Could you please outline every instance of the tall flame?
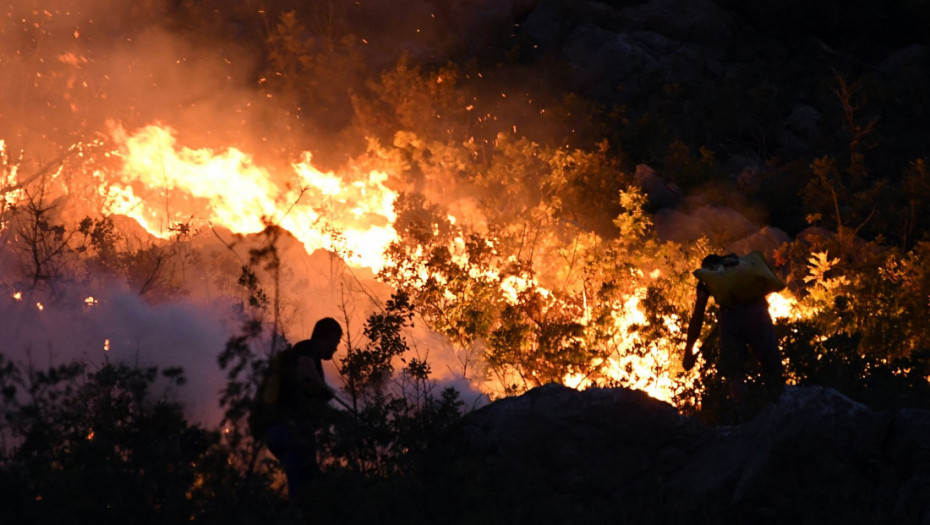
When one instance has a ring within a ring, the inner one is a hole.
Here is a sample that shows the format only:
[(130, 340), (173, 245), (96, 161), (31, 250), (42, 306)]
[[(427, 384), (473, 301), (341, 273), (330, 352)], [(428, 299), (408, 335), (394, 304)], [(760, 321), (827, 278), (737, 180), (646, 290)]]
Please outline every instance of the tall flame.
[(299, 162), (292, 164), (292, 173), (278, 175), (256, 164), (251, 156), (235, 148), (215, 152), (209, 148), (193, 149), (176, 145), (175, 131), (168, 127), (151, 125), (129, 134), (121, 127), (114, 128), (114, 138), (119, 145), (118, 155), (123, 159), (121, 178), (106, 189), (109, 198), (107, 211), (132, 217), (151, 234), (161, 238), (169, 237), (172, 227), (191, 221), (225, 227), (236, 233), (247, 234), (260, 232), (272, 223), (287, 230), (303, 243), (308, 252), (323, 249), (339, 251), (350, 263), (371, 268), (376, 271), (383, 266), (383, 251), (395, 237), (393, 203), (397, 195), (383, 184), (389, 176), (381, 172), (333, 174), (321, 172), (312, 165), (310, 153), (304, 152)]
[[(639, 288), (621, 303), (614, 306), (611, 315), (614, 327), (614, 335), (611, 344), (616, 350), (611, 356), (599, 362), (591, 363), (600, 369), (601, 374), (608, 379), (644, 392), (656, 399), (671, 402), (675, 394), (676, 385), (670, 373), (671, 356), (677, 355), (672, 341), (663, 339), (647, 341), (635, 327), (649, 324), (647, 317), (640, 308), (640, 302), (645, 297), (646, 288)], [(593, 385), (593, 381), (580, 374), (568, 374), (562, 379), (566, 385), (577, 389), (586, 388)], [(679, 320), (673, 315), (662, 320), (671, 333), (677, 333), (679, 329)], [(696, 371), (680, 379), (686, 382), (693, 381)], [(630, 351), (636, 347), (641, 348), (640, 352)]]

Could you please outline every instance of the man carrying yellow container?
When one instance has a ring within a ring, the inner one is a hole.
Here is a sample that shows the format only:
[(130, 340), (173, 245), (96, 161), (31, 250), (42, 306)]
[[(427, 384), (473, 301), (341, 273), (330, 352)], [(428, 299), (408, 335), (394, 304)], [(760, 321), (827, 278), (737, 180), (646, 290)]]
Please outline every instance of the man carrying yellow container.
[(738, 416), (742, 419), (748, 393), (745, 381), (747, 356), (750, 349), (760, 364), (767, 397), (771, 399), (777, 398), (784, 385), (783, 370), (772, 319), (768, 311), (767, 294), (782, 290), (785, 286), (773, 273), (760, 252), (752, 252), (743, 256), (732, 255), (708, 255), (694, 274), (698, 281), (695, 307), (689, 324), (682, 367), (689, 371), (697, 359), (692, 350), (701, 332), (705, 311), (709, 298), (713, 297), (718, 306), (719, 350), (718, 369), (728, 384), (731, 398), (736, 406)]

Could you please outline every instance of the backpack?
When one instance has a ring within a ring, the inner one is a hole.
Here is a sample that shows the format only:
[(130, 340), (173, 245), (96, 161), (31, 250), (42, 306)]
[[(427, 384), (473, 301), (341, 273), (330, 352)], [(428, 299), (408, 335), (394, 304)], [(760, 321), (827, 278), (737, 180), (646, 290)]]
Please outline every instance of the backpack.
[(261, 439), (271, 425), (280, 418), (281, 412), (280, 402), (281, 398), (285, 352), (280, 352), (271, 359), (267, 370), (258, 387), (250, 405), (248, 420), (249, 429), (254, 439)]
[(704, 284), (717, 303), (723, 307), (729, 307), (762, 299), (769, 294), (784, 289), (785, 285), (774, 273), (765, 260), (761, 253), (754, 251), (748, 254), (737, 257), (731, 255), (720, 258), (719, 263), (708, 267), (702, 267), (692, 273)]

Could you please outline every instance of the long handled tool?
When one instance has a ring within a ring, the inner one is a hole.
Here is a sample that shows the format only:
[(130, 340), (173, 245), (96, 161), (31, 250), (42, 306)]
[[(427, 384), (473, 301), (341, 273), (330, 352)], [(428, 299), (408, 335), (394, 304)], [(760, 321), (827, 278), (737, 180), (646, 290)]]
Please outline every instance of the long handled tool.
[(342, 399), (337, 395), (336, 395), (332, 398), (349, 411), (355, 414), (356, 410), (345, 401)]

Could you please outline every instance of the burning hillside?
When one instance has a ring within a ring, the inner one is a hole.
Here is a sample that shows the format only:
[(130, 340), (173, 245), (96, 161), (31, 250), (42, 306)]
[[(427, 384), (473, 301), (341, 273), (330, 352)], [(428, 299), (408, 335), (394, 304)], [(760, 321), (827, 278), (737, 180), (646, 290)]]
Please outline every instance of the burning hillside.
[[(227, 40), (212, 53), (148, 16), (172, 14), (156, 6), (112, 13), (107, 2), (80, 8), (65, 3), (53, 9), (11, 5), (8, 16), (20, 29), (7, 35), (5, 63), (32, 81), (7, 92), (29, 101), (31, 120), (23, 107), (11, 109), (4, 120), (38, 128), (8, 127), (4, 233), (9, 243), (26, 245), (6, 253), (8, 295), (27, 293), (30, 303), (52, 309), (65, 296), (95, 297), (96, 308), (110, 300), (104, 290), (123, 288), (164, 304), (183, 298), (210, 310), (221, 297), (237, 298), (235, 271), (258, 248), (246, 240), (278, 228), (304, 248), (263, 275), (278, 309), (267, 319), (291, 341), (306, 335), (308, 312), (345, 311), (348, 323), (358, 325), (390, 288), (410, 293), (423, 322), (418, 329), (439, 377), (464, 379), (494, 397), (554, 381), (577, 387), (618, 384), (638, 388), (668, 402), (692, 387), (696, 376), (681, 373), (679, 353), (691, 299), (691, 272), (702, 255), (740, 239), (714, 238), (690, 246), (661, 240), (654, 234), (647, 196), (602, 143), (589, 149), (537, 142), (520, 133), (525, 124), (551, 126), (550, 96), (474, 89), (491, 83), (479, 71), (425, 70), (404, 60), (376, 86), (351, 100), (359, 123), (337, 133), (347, 139), (343, 152), (323, 151), (328, 169), (316, 167), (314, 133), (296, 131), (299, 118), (312, 119), (312, 108), (302, 108), (297, 85), (276, 83), (310, 71), (279, 56), (291, 44), (295, 59), (320, 58), (322, 38), (294, 39), (310, 30), (290, 11), (277, 16), (259, 8), (251, 15), (269, 24), (274, 75), (242, 76), (252, 57)], [(788, 293), (772, 298), (773, 315), (780, 318), (803, 316)], [(340, 261), (329, 271), (297, 261), (315, 259), (319, 249)], [(118, 337), (98, 334), (90, 348), (119, 347)], [(379, 282), (358, 286), (357, 272), (380, 274)], [(126, 20), (120, 37), (106, 31), (113, 18)], [(16, 345), (55, 344), (22, 336)], [(85, 306), (72, 300), (66, 311)]]
[[(697, 376), (678, 367), (683, 329), (694, 296), (691, 271), (708, 251), (761, 249), (791, 275), (790, 290), (802, 296), (801, 306), (788, 291), (770, 298), (774, 317), (796, 321), (815, 318), (856, 282), (836, 275), (847, 253), (843, 217), (836, 216), (838, 249), (824, 236), (802, 254), (762, 238), (764, 214), (748, 201), (767, 174), (747, 167), (739, 173), (737, 190), (713, 189), (700, 196), (694, 178), (716, 171), (714, 152), (701, 146), (696, 155), (676, 141), (662, 160), (668, 181), (646, 166), (633, 170), (620, 148), (595, 134), (604, 131), (584, 117), (585, 103), (561, 99), (558, 89), (531, 88), (535, 77), (439, 63), (431, 54), (403, 52), (429, 44), (453, 54), (469, 52), (451, 37), (483, 17), (525, 21), (526, 30), (505, 37), (513, 43), (539, 37), (546, 12), (530, 3), (515, 2), (499, 12), (482, 3), (469, 13), (421, 2), (395, 35), (372, 23), (381, 5), (333, 5), (304, 12), (268, 9), (253, 2), (213, 10), (220, 17), (197, 37), (183, 15), (204, 16), (210, 8), (172, 7), (155, 1), (130, 8), (105, 1), (87, 4), (63, 1), (44, 6), (22, 1), (9, 5), (3, 38), (5, 150), (3, 198), (4, 288), (13, 308), (100, 308), (116, 288), (160, 305), (186, 300), (208, 310), (241, 301), (237, 269), (253, 265), (274, 303), (265, 319), (291, 341), (305, 336), (311, 316), (338, 311), (355, 327), (395, 289), (408, 294), (416, 306), (418, 351), (430, 354), (437, 376), (465, 380), (493, 396), (519, 392), (552, 381), (578, 387), (616, 384), (638, 388), (668, 402), (694, 389)], [(677, 204), (657, 198), (657, 187), (678, 195), (682, 189), (673, 180), (690, 186), (681, 210), (666, 210), (661, 229), (654, 227), (654, 207)], [(26, 336), (31, 327), (17, 326), (15, 344), (21, 348), (62, 344)], [(119, 347), (118, 338), (96, 333), (89, 348)], [(646, 16), (649, 5), (622, 10), (633, 21)], [(625, 125), (621, 138), (642, 139)], [(255, 253), (274, 254), (272, 262), (255, 260)], [(738, 24), (735, 18), (720, 17), (721, 25)]]
[[(581, 272), (564, 275), (570, 285), (554, 291), (538, 280), (532, 267), (517, 268), (521, 261), (488, 240), (484, 248), (495, 255), (475, 258), (474, 245), (465, 238), (476, 233), (468, 218), (444, 217), (450, 231), (421, 245), (398, 239), (393, 205), (398, 194), (387, 187), (389, 175), (380, 171), (323, 173), (312, 166), (308, 152), (283, 175), (258, 165), (251, 157), (234, 148), (215, 152), (205, 148), (193, 150), (177, 144), (171, 128), (151, 125), (131, 133), (114, 126), (111, 139), (99, 141), (91, 146), (71, 145), (80, 163), (61, 162), (37, 179), (20, 181), (19, 165), (9, 163), (7, 201), (10, 221), (5, 231), (12, 242), (23, 242), (36, 258), (31, 261), (18, 258), (23, 277), (33, 281), (7, 283), (20, 298), (25, 285), (42, 311), (42, 303), (77, 294), (97, 294), (92, 302), (59, 304), (55, 307), (101, 309), (100, 303), (117, 299), (101, 291), (101, 279), (120, 277), (113, 271), (142, 272), (141, 276), (126, 275), (128, 285), (143, 279), (140, 295), (154, 295), (153, 282), (164, 281), (159, 300), (171, 302), (191, 292), (193, 286), (175, 272), (194, 273), (186, 277), (201, 279), (195, 260), (181, 261), (181, 250), (198, 260), (205, 256), (194, 247), (214, 240), (218, 247), (239, 242), (234, 239), (261, 233), (272, 225), (286, 231), (304, 248), (304, 258), (320, 250), (336, 253), (348, 266), (386, 272), (393, 284), (426, 290), (433, 286), (444, 286), (443, 296), (430, 307), (453, 308), (471, 293), (451, 286), (451, 280), (464, 280), (487, 289), (487, 301), (521, 309), (529, 297), (547, 312), (558, 312), (561, 323), (579, 327), (565, 342), (575, 349), (584, 349), (584, 329), (598, 305), (575, 302), (587, 294)], [(671, 399), (674, 387), (669, 371), (674, 368), (676, 334), (680, 333), (680, 318), (673, 315), (662, 320), (666, 336), (649, 341), (640, 329), (650, 323), (639, 304), (646, 299), (648, 283), (661, 277), (659, 268), (647, 274), (635, 269), (630, 272), (626, 291), (606, 306), (611, 312), (605, 328), (612, 334), (604, 356), (578, 361), (562, 374), (547, 378), (580, 387), (606, 380), (633, 384), (660, 398)], [(460, 362), (453, 365), (465, 376), (468, 366), (483, 367), (483, 356), (466, 356), (484, 343), (472, 334), (456, 334)], [(559, 251), (553, 239), (540, 242), (532, 259), (521, 264), (541, 264), (565, 274), (548, 251)], [(443, 250), (451, 258), (443, 269), (432, 266), (426, 248)], [(288, 288), (310, 276), (297, 274), (291, 260), (286, 266), (290, 274), (282, 284)], [(280, 291), (284, 303), (298, 303), (298, 289)], [(108, 348), (121, 337), (104, 333), (97, 336)], [(131, 218), (138, 227), (114, 227), (119, 217)], [(85, 275), (80, 281), (63, 286), (58, 280), (74, 280), (69, 271)], [(139, 260), (123, 260), (121, 269), (115, 267), (120, 251)], [(515, 378), (498, 376), (497, 383), (507, 389)], [(29, 220), (43, 221), (28, 234)], [(496, 373), (513, 373), (502, 366)], [(539, 380), (523, 378), (530, 386)], [(226, 255), (234, 262), (236, 250)], [(401, 245), (413, 252), (400, 253)], [(10, 264), (18, 259), (11, 253)]]

